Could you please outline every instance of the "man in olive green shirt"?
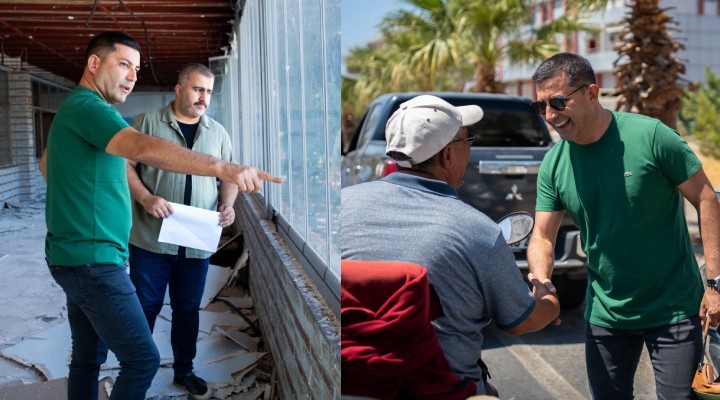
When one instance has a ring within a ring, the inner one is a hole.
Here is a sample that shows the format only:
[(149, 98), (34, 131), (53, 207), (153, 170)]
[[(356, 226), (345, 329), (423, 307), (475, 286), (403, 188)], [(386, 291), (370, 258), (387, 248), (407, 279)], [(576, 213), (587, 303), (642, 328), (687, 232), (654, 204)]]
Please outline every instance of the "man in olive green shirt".
[[(233, 223), (235, 216), (233, 207), (238, 191), (237, 185), (221, 181), (218, 195), (217, 180), (213, 177), (186, 175), (166, 171), (128, 160), (127, 167), (128, 181), (133, 202), (133, 223), (130, 236), (130, 276), (151, 330), (162, 307), (166, 289), (169, 285), (172, 314), (171, 342), (174, 356), (174, 382), (186, 389), (194, 399), (208, 399), (212, 394), (205, 381), (192, 372), (198, 334), (199, 308), (209, 264), (210, 252), (157, 242), (163, 218), (173, 214), (172, 202), (220, 212), (219, 224), (224, 227)], [(230, 139), (225, 129), (217, 122), (205, 115), (212, 92), (214, 76), (208, 68), (200, 64), (189, 64), (179, 72), (175, 101), (164, 107), (137, 116), (130, 124), (138, 130), (229, 162), (234, 161)]]

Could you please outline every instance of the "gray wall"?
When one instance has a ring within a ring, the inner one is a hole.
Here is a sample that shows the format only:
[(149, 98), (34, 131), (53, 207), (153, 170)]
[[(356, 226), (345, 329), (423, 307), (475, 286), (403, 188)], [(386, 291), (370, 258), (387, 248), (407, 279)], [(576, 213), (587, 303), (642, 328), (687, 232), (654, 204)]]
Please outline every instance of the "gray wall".
[(37, 167), (37, 159), (35, 155), (31, 82), (31, 75), (26, 71), (11, 71), (9, 75), (9, 95), (10, 105), (9, 109), (10, 125), (10, 148), (12, 163), (5, 165), (0, 165), (0, 206), (3, 206), (5, 202), (14, 203), (37, 200), (43, 197), (45, 193), (45, 185)]
[(283, 394), (285, 399), (340, 399), (340, 321), (324, 300), (298, 261), (294, 258), (268, 218), (261, 203), (256, 195), (239, 194), (236, 209), (244, 234), (245, 245), (249, 250), (249, 286), (264, 338), (273, 357)]

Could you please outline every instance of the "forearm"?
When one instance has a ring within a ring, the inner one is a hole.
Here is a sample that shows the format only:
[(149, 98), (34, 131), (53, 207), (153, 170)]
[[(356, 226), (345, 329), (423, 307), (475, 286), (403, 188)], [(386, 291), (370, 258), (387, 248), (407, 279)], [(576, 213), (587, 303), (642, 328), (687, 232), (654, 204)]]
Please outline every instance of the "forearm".
[(139, 152), (134, 160), (153, 167), (171, 172), (191, 175), (206, 176), (220, 176), (222, 171), (222, 166), (227, 163), (219, 159), (206, 154), (192, 151), (166, 140), (148, 136), (153, 141), (147, 147), (144, 152)]
[(145, 186), (142, 182), (135, 168), (136, 163), (130, 160), (128, 160), (126, 164), (126, 168), (128, 184), (131, 196), (134, 200), (142, 204), (144, 199), (148, 196), (151, 196), (152, 194)]
[(238, 193), (238, 189), (237, 185), (225, 182), (221, 182), (219, 190), (219, 199), (218, 206), (227, 205), (233, 207)]
[(239, 191), (248, 192), (259, 192), (262, 188), (262, 181), (266, 180), (275, 183), (283, 183), (283, 179), (269, 174), (256, 168), (227, 162), (212, 156), (192, 151), (166, 140), (153, 137), (141, 133), (131, 127), (127, 127), (114, 135), (105, 148), (107, 153), (171, 172), (201, 176), (214, 176), (225, 182), (229, 182), (237, 185)]
[(516, 334), (530, 333), (541, 329), (557, 319), (560, 313), (560, 305), (556, 296), (545, 290), (541, 290), (543, 295), (538, 294), (537, 288), (535, 294), (536, 305), (529, 317), (516, 327), (508, 330), (509, 333)]
[(720, 204), (714, 192), (708, 188), (701, 196), (698, 209), (698, 219), (700, 223), (701, 232), (707, 277), (710, 279), (720, 275)]
[(45, 149), (42, 154), (39, 160), (38, 161), (38, 168), (40, 172), (44, 179), (45, 180), (47, 181), (47, 149)]
[(554, 265), (554, 243), (551, 241), (539, 235), (533, 235), (530, 241), (527, 252), (529, 272), (535, 274), (540, 279), (549, 279), (551, 278)]
[(212, 156), (192, 151), (169, 141), (143, 134), (132, 128), (126, 128), (116, 134), (107, 146), (106, 151), (111, 154), (119, 156), (163, 170), (184, 174), (204, 176), (216, 176), (222, 179), (223, 169), (228, 163)]

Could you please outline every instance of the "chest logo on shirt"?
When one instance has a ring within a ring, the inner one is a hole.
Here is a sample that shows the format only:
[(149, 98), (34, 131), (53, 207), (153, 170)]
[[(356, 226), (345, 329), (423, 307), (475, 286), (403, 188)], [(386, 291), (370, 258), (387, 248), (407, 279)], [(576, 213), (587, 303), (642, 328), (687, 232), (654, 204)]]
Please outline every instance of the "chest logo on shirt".
[(632, 176), (632, 172), (628, 171), (626, 172), (624, 172), (624, 177), (628, 177)]

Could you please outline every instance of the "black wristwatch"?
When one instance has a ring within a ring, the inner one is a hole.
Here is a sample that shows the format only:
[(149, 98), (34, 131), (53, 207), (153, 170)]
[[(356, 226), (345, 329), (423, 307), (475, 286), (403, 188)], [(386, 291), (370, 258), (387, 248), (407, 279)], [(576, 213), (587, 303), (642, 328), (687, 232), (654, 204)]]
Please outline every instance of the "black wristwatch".
[(712, 279), (708, 279), (707, 282), (707, 287), (712, 289), (718, 292), (720, 292), (720, 275)]

